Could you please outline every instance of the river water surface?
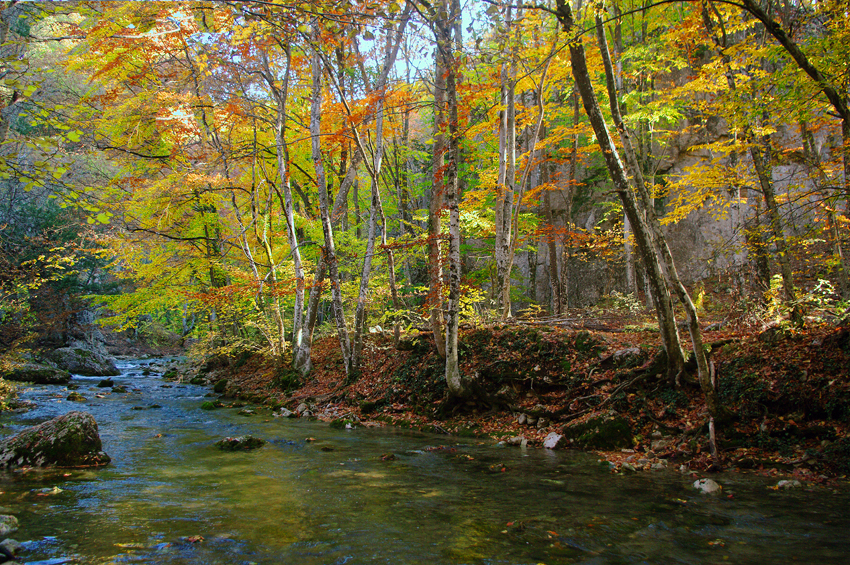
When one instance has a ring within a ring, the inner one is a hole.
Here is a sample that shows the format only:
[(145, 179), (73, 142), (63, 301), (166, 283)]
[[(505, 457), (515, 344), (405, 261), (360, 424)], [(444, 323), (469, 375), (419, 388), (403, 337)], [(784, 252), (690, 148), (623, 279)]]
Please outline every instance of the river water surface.
[[(21, 558), (30, 563), (143, 564), (437, 564), (802, 563), (850, 563), (850, 495), (845, 487), (837, 490), (818, 487), (780, 491), (769, 489), (777, 480), (729, 473), (712, 477), (724, 486), (722, 496), (700, 495), (690, 487), (695, 478), (672, 471), (613, 476), (593, 455), (537, 449), (501, 448), (487, 442), (387, 429), (333, 430), (326, 423), (273, 418), (263, 409), (253, 416), (241, 416), (236, 409), (200, 410), (207, 388), (163, 381), (156, 371), (143, 375), (151, 360), (125, 361), (115, 382), (129, 389), (126, 395), (96, 388), (99, 378), (73, 377), (88, 402), (69, 402), (64, 386), (28, 387), (21, 396), (39, 405), (29, 412), (3, 416), (4, 435), (72, 410), (85, 410), (95, 415), (111, 465), (100, 469), (0, 474), (0, 508), (19, 517), (20, 530), (11, 536), (25, 543)], [(251, 452), (221, 452), (213, 444), (222, 438), (249, 434), (270, 442)]]

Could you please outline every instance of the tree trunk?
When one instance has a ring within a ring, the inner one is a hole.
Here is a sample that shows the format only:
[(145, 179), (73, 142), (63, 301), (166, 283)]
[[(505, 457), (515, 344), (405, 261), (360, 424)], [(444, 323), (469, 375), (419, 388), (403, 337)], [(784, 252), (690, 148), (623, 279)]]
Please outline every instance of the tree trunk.
[[(636, 198), (617, 150), (611, 138), (604, 118), (594, 93), (583, 46), (580, 41), (574, 41), (569, 44), (572, 72), (588, 118), (595, 133), (616, 191), (618, 192), (635, 233), (636, 244), (649, 280), (650, 287), (653, 294), (662, 339), (668, 358), (668, 379), (674, 379), (684, 368), (684, 359), (674, 316), (672, 301), (663, 272), (660, 259), (642, 208)], [(557, 0), (557, 16), (565, 31), (571, 34), (574, 30), (574, 22), (568, 0)]]
[(312, 54), (312, 78), (313, 82), (311, 95), (312, 99), (310, 119), (310, 125), (312, 156), (318, 188), (321, 218), (325, 245), (323, 252), (330, 280), (333, 308), (340, 344), (342, 351), (346, 375), (351, 375), (352, 371), (351, 360), (351, 346), (345, 320), (333, 233), (330, 215), (328, 190), (321, 149), (321, 101), (322, 61), (318, 46), (319, 34), (318, 25), (314, 23)]
[[(648, 222), (653, 233), (656, 245), (667, 265), (666, 273), (679, 300), (683, 305), (687, 315), (687, 323), (697, 365), (699, 382), (710, 414), (715, 420), (725, 419), (710, 373), (707, 357), (703, 344), (697, 311), (684, 285), (678, 275), (674, 261), (665, 237), (654, 213), (650, 210)], [(624, 152), (630, 165), (635, 183), (645, 183), (642, 172), (620, 112), (614, 75), (607, 44), (607, 40), (601, 19), (597, 16), (596, 21), (597, 37), (605, 71), (612, 115), (623, 144)], [(644, 206), (649, 207), (648, 188), (644, 185)]]
[[(510, 253), (512, 235), (512, 214), (514, 202), (514, 186), (516, 174), (516, 97), (517, 45), (518, 37), (511, 43), (509, 62), (503, 62), (501, 68), (500, 101), (503, 107), (499, 114), (499, 165), (495, 214), (494, 254), (496, 265), (496, 293), (498, 316), (503, 320), (511, 316), (510, 281), (511, 264)], [(513, 26), (512, 17), (512, 3), (506, 6), (505, 36), (509, 36)]]
[[(459, 31), (453, 22), (461, 17), (459, 0), (442, 0), (439, 11), (434, 20), (437, 45), (437, 57), (443, 61), (437, 66), (445, 70), (446, 99), (448, 118), (448, 157), (445, 168), (446, 203), (449, 209), (449, 235), (448, 239), (449, 273), (449, 296), (447, 312), (445, 349), (446, 359), (446, 380), (450, 397), (455, 398), (463, 398), (469, 396), (472, 392), (468, 382), (460, 372), (458, 353), (458, 337), (461, 291), (460, 225), (459, 218), (460, 188), (458, 169), (460, 154), (460, 139), (457, 95), (459, 63), (455, 57), (452, 30)], [(441, 15), (448, 14), (448, 19)]]
[[(825, 208), (827, 212), (827, 218), (834, 256), (838, 259), (839, 273), (839, 284), (842, 297), (846, 299), (850, 296), (850, 259), (845, 252), (841, 230), (840, 230), (837, 210), (838, 198), (831, 197), (824, 193)], [(824, 171), (819, 153), (815, 144), (814, 138), (805, 121), (800, 121), (800, 128), (803, 144), (804, 153), (808, 166), (814, 170), (814, 183), (820, 193), (828, 184), (828, 180)]]
[[(369, 280), (371, 275), (372, 261), (374, 255), (378, 216), (384, 217), (380, 199), (380, 180), (384, 150), (384, 101), (386, 82), (390, 70), (394, 64), (411, 6), (408, 2), (404, 15), (404, 18), (395, 33), (395, 38), (388, 34), (386, 45), (387, 50), (383, 72), (374, 86), (378, 96), (376, 103), (375, 136), (372, 164), (369, 170), (371, 181), (370, 217), (369, 221), (367, 245), (365, 253), (355, 315), (354, 334), (354, 344), (352, 354), (352, 369), (355, 373), (359, 372), (365, 327)], [(366, 152), (356, 126), (353, 126), (357, 145), (361, 153)], [(382, 240), (386, 244), (386, 222), (384, 218)], [(394, 273), (391, 273), (390, 279), (394, 290)]]
[(428, 219), (428, 250), (429, 290), (428, 301), (430, 305), (430, 323), (436, 348), (441, 357), (446, 358), (446, 350), (443, 329), (442, 305), (443, 301), (442, 281), (443, 275), (441, 245), (441, 215), (444, 193), (444, 170), (446, 146), (445, 135), (446, 73), (445, 62), (441, 53), (438, 40), (438, 48), (435, 52), (434, 109), (434, 138), (432, 160), (432, 191)]

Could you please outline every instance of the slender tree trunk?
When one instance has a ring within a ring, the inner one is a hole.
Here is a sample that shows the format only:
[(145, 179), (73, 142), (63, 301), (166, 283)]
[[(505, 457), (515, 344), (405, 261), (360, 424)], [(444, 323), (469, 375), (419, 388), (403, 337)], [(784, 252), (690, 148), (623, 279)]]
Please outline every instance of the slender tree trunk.
[(557, 245), (554, 215), (552, 211), (552, 198), (550, 185), (552, 181), (551, 174), (550, 165), (547, 161), (542, 168), (542, 182), (546, 187), (543, 194), (543, 216), (549, 229), (546, 240), (548, 260), (548, 282), (550, 297), (550, 310), (553, 315), (562, 315), (561, 306), (562, 302), (561, 293), (561, 289), (559, 283), (559, 268), (557, 250)]
[[(587, 67), (584, 47), (580, 41), (574, 41), (569, 44), (572, 72), (587, 115), (599, 143), (615, 188), (623, 203), (625, 211), (633, 227), (639, 252), (648, 276), (655, 303), (663, 343), (668, 356), (668, 378), (672, 380), (683, 370), (684, 360), (675, 320), (672, 302), (663, 272), (660, 259), (642, 208), (637, 200), (616, 147), (611, 138), (593, 89), (589, 71)], [(574, 22), (570, 5), (564, 0), (557, 0), (557, 17), (567, 33), (574, 32)]]
[(322, 225), (325, 245), (323, 252), (330, 280), (333, 308), (340, 344), (342, 351), (346, 375), (350, 376), (352, 372), (351, 359), (351, 346), (344, 313), (334, 240), (329, 207), (329, 199), (320, 140), (321, 136), (322, 60), (318, 50), (319, 32), (318, 24), (313, 23), (312, 78), (313, 82), (311, 95), (312, 99), (310, 121), (312, 156), (318, 188)]
[[(726, 415), (720, 403), (710, 374), (707, 356), (703, 344), (697, 311), (686, 289), (679, 276), (670, 250), (655, 214), (650, 210), (648, 221), (657, 246), (666, 263), (668, 277), (675, 293), (686, 311), (688, 328), (694, 350), (693, 354), (697, 362), (699, 382), (711, 417), (715, 420), (725, 419)], [(620, 112), (614, 75), (607, 44), (607, 40), (601, 18), (596, 17), (597, 37), (605, 70), (612, 115), (623, 144), (624, 152), (630, 165), (635, 183), (640, 182), (645, 183), (642, 172)], [(644, 202), (644, 206), (649, 206), (648, 194)], [(644, 186), (644, 192), (648, 193), (648, 187)]]
[[(850, 298), (850, 259), (844, 249), (842, 235), (839, 225), (837, 207), (838, 199), (824, 194), (824, 204), (827, 214), (828, 227), (830, 232), (834, 256), (838, 259), (839, 271), (839, 284), (842, 298)], [(800, 127), (804, 151), (807, 163), (814, 173), (814, 182), (820, 193), (827, 184), (828, 180), (822, 166), (821, 158), (814, 141), (814, 137), (805, 121), (800, 121)]]
[(458, 28), (454, 26), (454, 21), (461, 17), (459, 0), (448, 0), (445, 7), (450, 16), (450, 21), (438, 17), (437, 26), (439, 33), (437, 40), (437, 51), (441, 53), (446, 71), (446, 91), (448, 118), (449, 140), (445, 179), (446, 187), (446, 199), (449, 210), (449, 294), (446, 329), (446, 378), (449, 394), (455, 398), (462, 398), (471, 394), (471, 388), (460, 372), (458, 352), (458, 338), (461, 290), (460, 226), (459, 218), (460, 188), (458, 173), (460, 154), (460, 139), (457, 92), (459, 79), (459, 65), (454, 52), (451, 34), (452, 28), (459, 32)]
[(304, 304), (306, 285), (300, 249), (300, 244), (295, 222), (288, 149), (286, 134), (288, 90), (291, 67), (291, 52), (288, 45), (284, 46), (286, 58), (286, 67), (283, 78), (283, 83), (279, 88), (269, 66), (267, 56), (263, 55), (264, 77), (275, 99), (277, 112), (275, 128), (275, 139), (280, 189), (278, 195), (286, 224), (290, 253), (293, 263), (295, 287), (293, 314), (293, 368), (302, 376), (308, 374), (312, 367), (310, 355), (311, 343), (305, 339), (304, 316)]
[[(403, 33), (411, 7), (408, 2), (401, 25), (393, 35), (388, 34), (386, 41), (386, 55), (383, 72), (374, 86), (378, 96), (376, 104), (375, 137), (372, 164), (369, 170), (371, 181), (370, 217), (369, 221), (367, 245), (364, 260), (355, 315), (354, 336), (354, 343), (352, 355), (352, 368), (355, 373), (359, 371), (365, 327), (369, 282), (371, 274), (372, 262), (374, 255), (378, 216), (384, 217), (380, 199), (380, 180), (384, 150), (384, 102), (386, 82), (400, 47)], [(354, 126), (355, 140), (361, 153), (365, 153), (365, 148), (356, 127)], [(386, 244), (386, 222), (384, 218), (382, 241)], [(394, 290), (394, 273), (391, 273), (390, 279)]]
[(796, 291), (793, 280), (793, 275), (790, 264), (789, 251), (776, 198), (771, 169), (769, 165), (769, 135), (762, 141), (765, 145), (765, 154), (755, 145), (751, 145), (750, 152), (762, 193), (768, 217), (768, 222), (776, 250), (775, 258), (780, 267), (783, 284), (783, 291), (785, 299), (793, 307), (792, 318), (798, 324), (802, 323), (802, 314), (796, 302)]
[[(434, 194), (432, 198), (432, 217), (434, 210), (434, 199), (444, 186), (449, 215), (448, 255), (449, 259), (449, 297), (447, 311), (446, 335), (443, 344), (446, 362), (446, 379), (449, 397), (454, 399), (468, 397), (472, 392), (469, 381), (462, 376), (459, 368), (458, 344), (461, 280), (460, 235), (459, 215), (460, 185), (458, 170), (460, 155), (460, 139), (457, 92), (459, 77), (459, 63), (456, 58), (452, 35), (454, 31), (456, 41), (460, 43), (460, 6), (458, 0), (441, 0), (433, 6), (428, 6), (428, 16), (436, 41), (436, 75), (435, 79), (436, 125), (434, 161)], [(432, 293), (435, 270), (432, 263)], [(442, 161), (443, 152), (447, 158), (444, 165)], [(449, 133), (447, 143), (444, 134)], [(435, 332), (435, 339), (439, 339), (439, 334)]]
[[(509, 62), (503, 62), (501, 68), (500, 101), (503, 107), (499, 115), (499, 172), (495, 213), (495, 229), (494, 254), (496, 263), (497, 289), (497, 306), (500, 319), (504, 320), (511, 315), (510, 289), (511, 285), (510, 275), (512, 266), (510, 258), (511, 241), (513, 236), (512, 229), (512, 214), (514, 202), (514, 185), (516, 181), (516, 102), (517, 44), (519, 40), (519, 32), (517, 28), (517, 37), (511, 42)], [(510, 36), (510, 32), (513, 27), (512, 16), (512, 3), (506, 6), (506, 36)]]
[(429, 316), (436, 348), (441, 357), (446, 357), (442, 310), (443, 298), (443, 277), (441, 243), (441, 212), (443, 208), (446, 141), (445, 136), (446, 74), (445, 61), (440, 51), (438, 39), (438, 48), (435, 53), (434, 108), (434, 138), (432, 160), (432, 191), (428, 219), (428, 250), (429, 290), (428, 301), (431, 305)]

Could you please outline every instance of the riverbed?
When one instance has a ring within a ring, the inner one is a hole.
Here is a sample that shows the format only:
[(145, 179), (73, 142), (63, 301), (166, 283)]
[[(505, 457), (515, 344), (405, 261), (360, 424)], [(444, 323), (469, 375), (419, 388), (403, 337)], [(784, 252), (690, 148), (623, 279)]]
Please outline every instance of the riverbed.
[[(125, 564), (434, 564), (677, 563), (846, 563), (850, 554), (850, 494), (846, 488), (812, 486), (774, 491), (777, 479), (733, 473), (712, 476), (724, 488), (719, 495), (703, 495), (691, 488), (695, 477), (672, 470), (615, 475), (592, 454), (495, 446), (492, 441), (464, 439), (388, 428), (331, 429), (327, 423), (273, 417), (266, 408), (243, 416), (238, 408), (199, 409), (210, 389), (161, 379), (159, 360), (124, 360), (114, 383), (128, 388), (125, 394), (97, 387), (100, 378), (75, 376), (72, 381), (87, 401), (71, 402), (64, 386), (27, 386), (20, 395), (37, 406), (28, 412), (2, 415), (5, 435), (75, 409), (94, 414), (111, 465), (97, 469), (32, 471), (0, 474), (0, 507), (19, 518), (20, 530), (10, 536), (25, 544), (20, 559), (29, 563)], [(220, 439), (250, 434), (268, 441), (260, 450), (224, 453), (213, 445)]]

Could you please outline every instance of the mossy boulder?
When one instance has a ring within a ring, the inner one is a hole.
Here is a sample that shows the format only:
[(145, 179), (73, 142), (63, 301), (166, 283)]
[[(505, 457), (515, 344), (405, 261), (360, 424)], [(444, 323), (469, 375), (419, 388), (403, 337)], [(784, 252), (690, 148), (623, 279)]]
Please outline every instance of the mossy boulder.
[(13, 436), (0, 440), (0, 468), (6, 469), (25, 466), (34, 467), (79, 467), (100, 466), (109, 463), (110, 459), (103, 451), (97, 425), (92, 415), (84, 412), (74, 411), (41, 424), (24, 430)]
[(7, 515), (3, 514), (5, 515), (0, 515), (0, 537), (4, 537), (18, 530), (19, 523), (16, 517), (11, 515)]
[(67, 371), (46, 365), (34, 363), (25, 363), (16, 366), (0, 375), (0, 377), (10, 381), (27, 382), (38, 384), (65, 384), (69, 382), (71, 378), (71, 374)]
[(592, 449), (609, 450), (633, 447), (632, 431), (626, 419), (621, 416), (614, 411), (600, 411), (592, 414), (587, 418), (575, 423), (570, 423), (563, 428), (563, 435), (575, 447), (583, 449)]
[(219, 449), (226, 451), (233, 451), (250, 450), (258, 448), (267, 443), (262, 439), (247, 435), (248, 436), (228, 437), (215, 443)]

